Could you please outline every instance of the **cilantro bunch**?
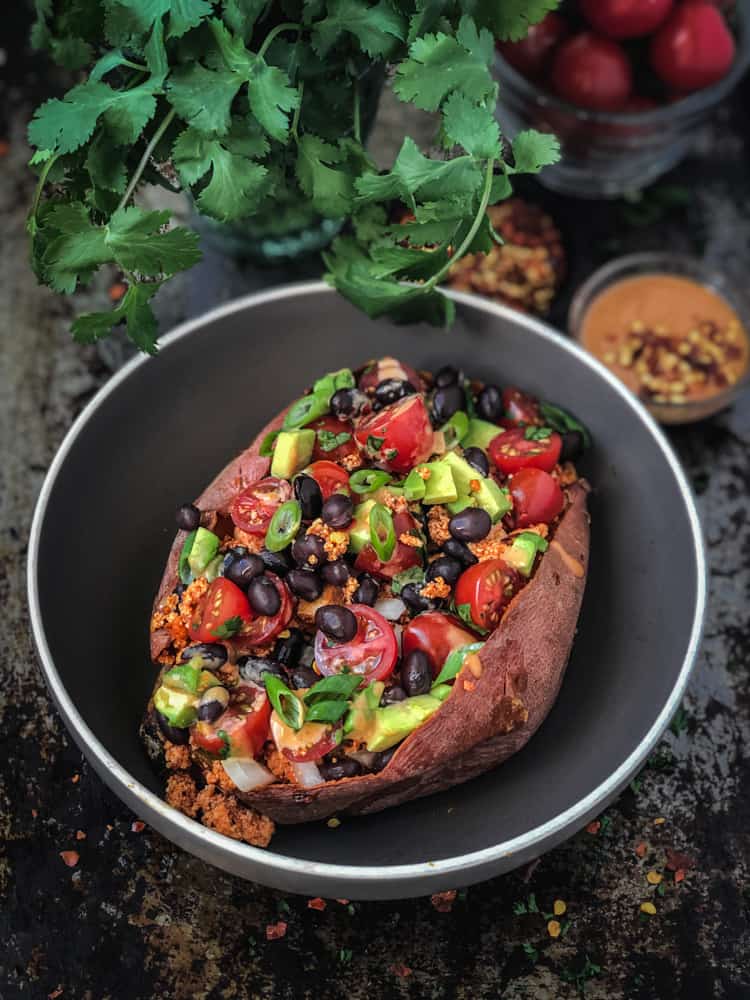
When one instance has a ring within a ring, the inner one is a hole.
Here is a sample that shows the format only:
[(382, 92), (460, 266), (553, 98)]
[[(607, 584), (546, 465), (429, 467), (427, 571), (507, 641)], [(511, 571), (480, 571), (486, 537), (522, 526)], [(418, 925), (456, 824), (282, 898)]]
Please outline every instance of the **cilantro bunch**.
[[(504, 142), (494, 115), (498, 88), (490, 73), (495, 38), (520, 38), (557, 0), (38, 0), (33, 40), (63, 66), (80, 73), (81, 80), (61, 98), (39, 106), (28, 128), (39, 179), (28, 221), (32, 263), (39, 280), (60, 292), (71, 293), (105, 263), (119, 268), (128, 289), (114, 310), (78, 316), (71, 328), (76, 339), (90, 344), (125, 322), (129, 336), (144, 352), (156, 351), (157, 326), (150, 302), (164, 281), (200, 260), (197, 235), (182, 227), (169, 228), (170, 212), (145, 210), (132, 201), (142, 182), (189, 192), (200, 212), (222, 222), (238, 222), (297, 201), (321, 216), (348, 220), (326, 255), (326, 280), (371, 317), (388, 314), (399, 321), (425, 320), (443, 326), (450, 323), (454, 306), (437, 288), (453, 261), (465, 253), (490, 249), (494, 236), (485, 209), (509, 195), (512, 174), (537, 171), (558, 157), (555, 139), (532, 132), (520, 133), (511, 145)], [(425, 111), (441, 113), (437, 155), (427, 156), (406, 136), (391, 170), (380, 174), (363, 145), (361, 99), (369, 78), (388, 72), (397, 97)]]

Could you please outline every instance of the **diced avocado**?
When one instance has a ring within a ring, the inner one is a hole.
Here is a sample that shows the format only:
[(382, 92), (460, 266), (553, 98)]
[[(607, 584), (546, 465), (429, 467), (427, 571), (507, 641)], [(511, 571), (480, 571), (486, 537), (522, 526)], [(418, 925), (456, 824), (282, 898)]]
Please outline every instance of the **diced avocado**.
[(276, 439), (270, 471), (271, 475), (281, 478), (290, 479), (309, 463), (315, 443), (316, 432), (312, 429), (281, 431)]
[(219, 552), (209, 564), (204, 571), (204, 575), (209, 582), (211, 582), (219, 576), (221, 575), (225, 557), (225, 553)]
[(451, 515), (456, 514), (469, 507), (477, 507), (476, 499), (473, 496), (469, 497), (460, 495), (456, 501), (445, 504), (446, 508)]
[(432, 687), (430, 691), (430, 696), (436, 698), (442, 702), (449, 696), (453, 689), (452, 685), (444, 683), (441, 684), (437, 684)]
[(425, 494), (422, 502), (426, 505), (453, 502), (458, 498), (458, 491), (450, 467), (443, 461), (436, 461), (428, 464), (430, 475), (425, 482)]
[(186, 537), (179, 557), (178, 566), (178, 572), (180, 580), (183, 584), (188, 585), (192, 580), (192, 574), (189, 563), (189, 557), (197, 534), (197, 530), (192, 530)]
[(193, 694), (197, 691), (202, 669), (202, 660), (200, 656), (195, 656), (188, 662), (175, 667), (166, 672), (163, 678), (163, 684), (174, 690), (188, 692)]
[(417, 466), (410, 471), (404, 482), (403, 487), (404, 495), (408, 502), (422, 500), (425, 495), (426, 485), (425, 481), (419, 474), (420, 469), (429, 467), (427, 466)]
[(187, 728), (196, 720), (197, 716), (195, 705), (195, 696), (187, 691), (180, 691), (162, 684), (154, 695), (154, 707), (160, 714), (164, 716), (170, 725), (180, 728)]
[(196, 532), (195, 538), (187, 559), (190, 570), (194, 577), (199, 577), (217, 554), (220, 542), (219, 538), (212, 532), (200, 526)]
[(479, 472), (470, 465), (465, 459), (454, 452), (447, 452), (440, 461), (450, 467), (459, 496), (467, 496), (472, 493), (471, 484), (483, 478)]
[(477, 505), (488, 511), (494, 523), (511, 510), (512, 503), (507, 489), (501, 488), (493, 479), (479, 477), (480, 489), (473, 493)]
[(503, 428), (489, 422), (476, 418), (471, 418), (469, 422), (469, 430), (461, 442), (462, 448), (474, 447), (487, 448), (492, 439), (502, 432)]
[(350, 709), (345, 718), (344, 731), (347, 735), (355, 731), (361, 739), (365, 734), (369, 733), (385, 687), (384, 682), (376, 681), (357, 693), (352, 700)]
[(211, 687), (222, 684), (212, 672), (205, 670), (201, 670), (197, 688), (197, 693), (200, 694)]
[(373, 498), (356, 506), (354, 510), (354, 517), (349, 532), (349, 548), (353, 553), (358, 554), (366, 545), (370, 543), (370, 528), (369, 521), (370, 513), (376, 502)]
[(398, 743), (429, 718), (441, 705), (441, 700), (431, 695), (419, 695), (375, 710), (371, 731), (366, 741), (368, 750), (379, 752), (386, 750)]
[(528, 531), (516, 536), (510, 548), (505, 551), (504, 556), (505, 561), (524, 576), (528, 577), (532, 572), (537, 552), (544, 552), (548, 547), (547, 541), (538, 534)]

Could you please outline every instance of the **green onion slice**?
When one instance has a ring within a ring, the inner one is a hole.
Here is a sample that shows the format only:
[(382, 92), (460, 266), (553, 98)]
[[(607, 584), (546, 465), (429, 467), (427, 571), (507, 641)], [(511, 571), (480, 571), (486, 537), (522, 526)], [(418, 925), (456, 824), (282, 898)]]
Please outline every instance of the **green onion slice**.
[(342, 700), (346, 702), (360, 685), (363, 679), (362, 675), (351, 673), (341, 673), (328, 676), (315, 683), (304, 695), (305, 704), (311, 705), (319, 701), (327, 701)]
[(444, 683), (449, 680), (455, 678), (461, 669), (467, 656), (481, 649), (484, 643), (479, 642), (465, 645), (453, 650), (446, 659), (441, 670), (433, 683), (433, 687)]
[(541, 401), (539, 405), (540, 412), (547, 425), (559, 432), (578, 431), (582, 436), (584, 448), (591, 447), (591, 435), (585, 426), (567, 410), (546, 401)]
[(352, 491), (358, 494), (365, 494), (376, 490), (392, 481), (392, 477), (385, 471), (373, 469), (362, 469), (352, 473), (349, 479), (349, 484)]
[(279, 552), (288, 546), (294, 538), (301, 524), (301, 504), (296, 500), (290, 500), (280, 505), (274, 514), (267, 530), (265, 541), (266, 548), (273, 552)]
[(179, 558), (178, 569), (179, 578), (182, 583), (186, 585), (192, 581), (193, 577), (188, 561), (197, 533), (197, 529), (189, 533), (186, 538)]
[(396, 546), (396, 537), (392, 514), (389, 509), (382, 504), (376, 503), (371, 510), (369, 518), (370, 538), (373, 547), (380, 561), (384, 563), (388, 562), (392, 556)]
[(321, 700), (314, 703), (308, 710), (306, 716), (306, 721), (332, 724), (337, 722), (345, 715), (349, 708), (348, 703), (344, 700)]
[(283, 426), (285, 430), (299, 429), (329, 412), (330, 395), (313, 393), (302, 397), (292, 404), (285, 417)]
[(268, 457), (272, 455), (275, 447), (276, 440), (280, 433), (280, 430), (275, 430), (270, 432), (266, 435), (261, 443), (259, 450), (259, 456)]
[(270, 673), (264, 673), (263, 678), (268, 696), (275, 711), (283, 723), (296, 732), (302, 727), (304, 719), (304, 710), (301, 702), (280, 678)]
[(449, 450), (455, 445), (459, 443), (465, 438), (469, 431), (469, 418), (466, 412), (460, 410), (455, 413), (451, 417), (440, 429), (444, 436), (446, 448)]

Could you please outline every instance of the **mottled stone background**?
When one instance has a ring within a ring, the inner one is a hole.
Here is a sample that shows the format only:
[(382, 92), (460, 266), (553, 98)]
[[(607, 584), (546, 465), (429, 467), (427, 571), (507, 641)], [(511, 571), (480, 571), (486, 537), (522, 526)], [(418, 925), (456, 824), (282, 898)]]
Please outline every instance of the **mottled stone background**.
[[(0, 656), (0, 997), (126, 998), (317, 997), (364, 998), (622, 998), (750, 998), (749, 768), (750, 528), (748, 524), (750, 400), (708, 423), (669, 434), (694, 484), (709, 546), (710, 608), (702, 651), (685, 704), (642, 774), (598, 823), (525, 869), (459, 893), (446, 913), (426, 899), (384, 904), (329, 901), (325, 909), (229, 877), (178, 850), (132, 816), (90, 771), (63, 729), (44, 688), (32, 651), (25, 600), (25, 555), (32, 506), (52, 455), (77, 412), (107, 378), (118, 355), (74, 346), (68, 334), (70, 307), (35, 285), (25, 258), (24, 213), (32, 188), (23, 128), (35, 100), (54, 86), (43, 63), (26, 59), (22, 34), (0, 37), (7, 56), (0, 82), (0, 222), (0, 601), (4, 623)], [(555, 318), (562, 321), (568, 291), (598, 263), (623, 250), (670, 246), (701, 252), (746, 282), (750, 258), (750, 184), (748, 160), (748, 86), (713, 124), (692, 159), (644, 198), (596, 207), (530, 191), (548, 204), (564, 230), (573, 272)], [(196, 280), (174, 285), (158, 304), (167, 325), (214, 302), (286, 275), (252, 273), (210, 256)], [(372, 145), (385, 161), (404, 126), (401, 109), (386, 98)], [(553, 940), (546, 928), (554, 900), (564, 900), (563, 935)], [(86, 293), (87, 300), (106, 301), (106, 279)], [(74, 867), (64, 865), (60, 851), (79, 852)], [(285, 936), (267, 941), (267, 928), (284, 926)], [(643, 901), (653, 901), (655, 915), (640, 912)]]

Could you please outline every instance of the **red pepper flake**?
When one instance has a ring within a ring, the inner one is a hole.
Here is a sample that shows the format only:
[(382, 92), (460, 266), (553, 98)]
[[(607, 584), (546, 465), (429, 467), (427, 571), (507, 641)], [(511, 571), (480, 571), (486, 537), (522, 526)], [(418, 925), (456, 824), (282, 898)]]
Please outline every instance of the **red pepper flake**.
[(283, 938), (286, 934), (288, 924), (284, 921), (279, 921), (276, 923), (267, 925), (266, 930), (266, 937), (269, 941)]
[(601, 823), (599, 820), (595, 820), (588, 824), (586, 828), (586, 832), (592, 835), (596, 835), (599, 831), (601, 827)]
[(77, 784), (80, 780), (80, 775), (77, 773), (72, 776), (71, 781), (73, 784)]
[(389, 966), (389, 970), (396, 976), (400, 978), (406, 978), (412, 975), (412, 969), (404, 964), (402, 963), (394, 963)]
[(640, 858), (642, 858), (645, 856), (647, 849), (647, 843), (642, 841), (636, 846), (635, 851), (636, 855)]
[(463, 689), (468, 692), (473, 692), (476, 687), (475, 683), (464, 678), (463, 683)]
[(32, 818), (37, 818), (38, 814), (38, 810), (32, 807), (31, 812)]
[(314, 910), (321, 911), (325, 910), (327, 905), (325, 899), (319, 897), (309, 899), (307, 903), (307, 907)]
[(131, 831), (134, 833), (141, 833), (145, 828), (145, 823), (139, 820), (135, 820), (131, 825)]
[(127, 285), (121, 282), (116, 282), (111, 285), (109, 289), (109, 297), (112, 302), (117, 302), (121, 300), (127, 291)]
[(10, 143), (6, 140), (2, 139), (4, 140), (0, 140), (0, 158), (7, 156), (10, 151)]
[(74, 867), (79, 861), (79, 854), (75, 851), (63, 851), (58, 854), (68, 867)]
[(81, 841), (86, 839), (87, 835), (84, 831), (80, 830), (76, 830), (76, 840)]
[(432, 906), (439, 912), (445, 913), (450, 912), (457, 895), (457, 890), (448, 890), (431, 895), (431, 900)]
[(55, 1000), (63, 994), (63, 989), (61, 985), (58, 985), (52, 992), (48, 994), (48, 1000)]
[(685, 870), (695, 867), (696, 862), (692, 857), (684, 853), (674, 851), (670, 848), (666, 848), (666, 865), (667, 869), (672, 871)]
[(677, 869), (674, 873), (674, 883), (678, 883), (682, 882), (685, 878), (685, 871), (682, 869)]
[(347, 899), (337, 898), (335, 901), (341, 905), (345, 906), (349, 905), (350, 901), (351, 900)]

